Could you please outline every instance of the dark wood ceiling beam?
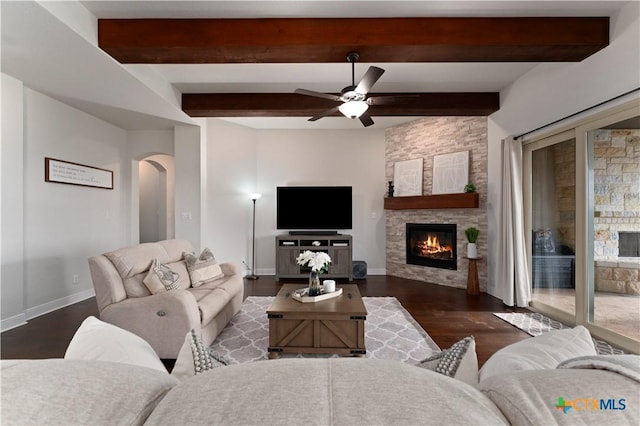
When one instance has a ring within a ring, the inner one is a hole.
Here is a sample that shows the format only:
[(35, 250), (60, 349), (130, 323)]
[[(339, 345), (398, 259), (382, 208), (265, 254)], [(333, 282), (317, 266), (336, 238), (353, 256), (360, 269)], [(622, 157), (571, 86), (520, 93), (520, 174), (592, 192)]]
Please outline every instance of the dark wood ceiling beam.
[[(182, 94), (182, 108), (189, 116), (196, 117), (312, 117), (339, 104), (330, 100), (291, 93), (219, 93), (215, 94)], [(383, 105), (374, 105), (369, 108), (371, 116), (485, 116), (497, 111), (499, 107), (499, 93), (407, 93), (408, 97)], [(371, 97), (388, 95), (399, 96), (403, 93), (371, 93)], [(341, 116), (339, 112), (334, 116)]]
[(98, 24), (99, 46), (121, 63), (301, 63), (344, 62), (348, 51), (359, 51), (362, 62), (376, 63), (393, 62), (534, 62), (581, 61), (609, 44), (609, 17), (522, 17), (518, 18), (374, 18), (272, 19), (99, 19)]

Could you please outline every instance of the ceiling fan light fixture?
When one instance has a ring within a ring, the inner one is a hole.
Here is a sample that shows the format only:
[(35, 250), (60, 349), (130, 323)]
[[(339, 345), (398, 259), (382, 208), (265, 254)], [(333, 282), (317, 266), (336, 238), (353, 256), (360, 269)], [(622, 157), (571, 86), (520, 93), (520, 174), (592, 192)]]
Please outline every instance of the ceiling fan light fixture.
[(342, 104), (338, 108), (342, 114), (349, 118), (354, 119), (358, 118), (367, 111), (369, 105), (364, 101), (350, 101)]

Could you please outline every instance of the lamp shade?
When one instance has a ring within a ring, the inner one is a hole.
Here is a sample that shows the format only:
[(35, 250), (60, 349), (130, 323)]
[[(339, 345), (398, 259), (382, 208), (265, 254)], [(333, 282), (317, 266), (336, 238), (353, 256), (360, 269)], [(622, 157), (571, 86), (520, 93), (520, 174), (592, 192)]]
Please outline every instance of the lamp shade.
[(251, 200), (258, 200), (263, 195), (260, 193), (249, 193), (248, 196)]
[(339, 107), (340, 112), (347, 117), (354, 119), (359, 117), (365, 112), (366, 112), (369, 106), (365, 101), (350, 101), (342, 103)]

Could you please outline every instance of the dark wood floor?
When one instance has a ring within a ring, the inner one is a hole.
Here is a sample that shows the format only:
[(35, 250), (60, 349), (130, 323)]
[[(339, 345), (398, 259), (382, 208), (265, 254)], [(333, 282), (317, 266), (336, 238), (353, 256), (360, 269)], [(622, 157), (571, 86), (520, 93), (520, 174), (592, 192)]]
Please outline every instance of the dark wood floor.
[[(500, 300), (483, 293), (478, 296), (468, 296), (464, 290), (389, 276), (371, 276), (364, 280), (353, 281), (358, 285), (362, 296), (395, 296), (442, 349), (446, 348), (467, 335), (475, 336), (479, 363), (483, 364), (491, 355), (504, 346), (529, 337), (523, 332), (492, 315), (493, 312), (524, 311), (504, 306)], [(2, 359), (30, 358), (57, 358), (63, 356), (67, 346), (79, 325), (88, 315), (98, 316), (96, 300), (92, 298), (31, 320), (28, 324), (2, 333), (0, 352)], [(276, 282), (274, 276), (263, 276), (255, 281), (245, 280), (245, 296), (274, 296), (283, 283)]]

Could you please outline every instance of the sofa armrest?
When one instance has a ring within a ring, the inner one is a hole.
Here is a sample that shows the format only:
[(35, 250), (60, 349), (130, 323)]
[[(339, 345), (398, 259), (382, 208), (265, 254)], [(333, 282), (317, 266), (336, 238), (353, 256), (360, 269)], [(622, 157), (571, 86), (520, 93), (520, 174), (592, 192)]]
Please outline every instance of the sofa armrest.
[(115, 267), (108, 258), (103, 255), (92, 256), (88, 259), (89, 267), (93, 285), (96, 295), (97, 304), (100, 312), (112, 303), (116, 303), (126, 299), (127, 296), (122, 279)]
[(154, 349), (160, 358), (172, 359), (176, 358), (188, 331), (194, 329), (197, 334), (201, 333), (201, 325), (200, 312), (195, 298), (188, 290), (175, 290), (144, 297), (127, 299), (121, 302), (108, 305), (100, 314), (100, 319), (132, 332), (146, 340)]
[(221, 269), (221, 270), (225, 276), (240, 275), (241, 273), (240, 269), (238, 265), (234, 263), (221, 263), (219, 265)]

